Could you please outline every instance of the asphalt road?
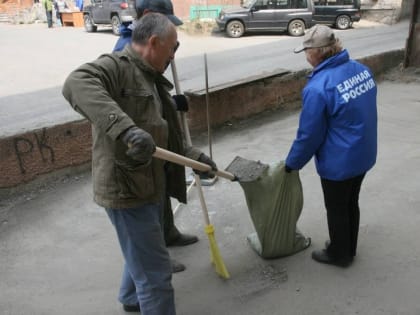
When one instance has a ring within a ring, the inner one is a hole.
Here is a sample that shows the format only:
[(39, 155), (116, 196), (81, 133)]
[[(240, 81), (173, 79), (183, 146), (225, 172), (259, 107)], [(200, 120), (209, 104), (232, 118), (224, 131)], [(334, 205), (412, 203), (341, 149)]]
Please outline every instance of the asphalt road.
[[(321, 185), (312, 160), (300, 172), (304, 194), (304, 207), (298, 223), (299, 230), (312, 239), (312, 246), (297, 254), (279, 259), (263, 260), (247, 245), (247, 235), (255, 231), (240, 185), (220, 178), (215, 185), (204, 187), (206, 202), (220, 252), (231, 276), (229, 280), (219, 279), (210, 261), (209, 244), (205, 231), (200, 202), (195, 187), (189, 195), (188, 205), (182, 206), (175, 217), (177, 227), (184, 232), (198, 235), (200, 241), (194, 245), (170, 249), (171, 256), (187, 265), (187, 271), (173, 275), (177, 313), (181, 315), (419, 315), (420, 249), (418, 242), (420, 219), (419, 171), (420, 151), (419, 125), (420, 109), (420, 73), (416, 82), (388, 80), (379, 84), (378, 91), (379, 142), (377, 163), (364, 180), (360, 197), (361, 217), (357, 256), (353, 265), (347, 269), (319, 264), (311, 260), (311, 251), (322, 248), (328, 236), (327, 222), (323, 202)], [(117, 299), (123, 262), (115, 233), (103, 209), (92, 202), (92, 179), (88, 172), (75, 176), (70, 176), (30, 193), (20, 193), (17, 200), (0, 200), (0, 315), (126, 315)], [(295, 136), (299, 114), (276, 111), (215, 131), (213, 141), (214, 156), (220, 169), (225, 166), (237, 155), (254, 160), (260, 159), (266, 163), (276, 162), (285, 157)], [(194, 142), (206, 150), (206, 139)]]
[[(68, 106), (61, 94), (61, 86), (68, 74), (80, 64), (93, 60), (101, 54), (112, 50), (117, 38), (108, 30), (103, 30), (96, 33), (87, 33), (81, 28), (60, 28), (48, 29), (42, 24), (33, 25), (0, 25), (0, 83), (0, 136), (5, 137), (42, 127), (46, 127), (82, 118)], [(293, 48), (299, 45), (302, 39), (280, 34), (261, 34), (234, 39), (227, 38), (221, 34), (206, 36), (191, 36), (179, 31), (181, 46), (177, 53), (176, 63), (181, 87), (184, 91), (204, 88), (204, 53), (207, 53), (210, 86), (226, 83), (279, 69), (297, 70), (309, 67), (302, 55), (292, 53)], [(408, 22), (402, 22), (392, 26), (363, 23), (357, 24), (355, 29), (337, 32), (345, 47), (349, 49), (351, 56), (356, 58), (391, 50), (403, 48), (408, 34)], [(168, 79), (172, 79), (171, 73), (167, 72)]]

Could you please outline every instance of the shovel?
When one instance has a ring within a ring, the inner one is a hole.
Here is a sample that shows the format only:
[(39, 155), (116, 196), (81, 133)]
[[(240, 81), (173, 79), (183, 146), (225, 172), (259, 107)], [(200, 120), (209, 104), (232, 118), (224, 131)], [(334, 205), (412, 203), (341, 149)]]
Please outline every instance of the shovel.
[[(225, 170), (218, 170), (214, 173), (219, 176), (232, 181), (247, 182), (251, 182), (257, 180), (264, 172), (268, 168), (268, 164), (264, 164), (259, 161), (254, 161), (242, 158), (237, 156), (229, 165)], [(188, 158), (183, 156), (156, 146), (156, 150), (153, 156), (160, 159), (188, 167), (203, 172), (211, 172), (212, 168), (208, 165)]]

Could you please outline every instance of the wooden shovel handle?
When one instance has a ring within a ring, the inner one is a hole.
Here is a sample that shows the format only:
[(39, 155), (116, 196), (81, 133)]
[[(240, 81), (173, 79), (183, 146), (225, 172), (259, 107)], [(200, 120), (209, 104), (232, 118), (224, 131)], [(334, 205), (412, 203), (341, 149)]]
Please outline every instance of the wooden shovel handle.
[[(209, 165), (187, 158), (183, 156), (161, 148), (156, 146), (156, 150), (153, 156), (160, 159), (175, 163), (181, 165), (186, 166), (199, 171), (206, 172), (213, 170)], [(215, 174), (219, 176), (231, 180), (235, 180), (236, 178), (234, 174), (222, 170), (218, 170)]]

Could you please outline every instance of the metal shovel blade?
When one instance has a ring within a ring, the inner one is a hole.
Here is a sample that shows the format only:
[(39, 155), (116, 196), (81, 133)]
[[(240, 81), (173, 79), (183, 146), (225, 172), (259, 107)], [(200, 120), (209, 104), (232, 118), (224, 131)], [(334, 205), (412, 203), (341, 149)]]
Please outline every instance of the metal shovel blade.
[(251, 182), (257, 180), (270, 165), (259, 162), (261, 161), (256, 161), (250, 160), (237, 156), (236, 156), (233, 161), (229, 164), (225, 170), (226, 171), (234, 174), (239, 182)]

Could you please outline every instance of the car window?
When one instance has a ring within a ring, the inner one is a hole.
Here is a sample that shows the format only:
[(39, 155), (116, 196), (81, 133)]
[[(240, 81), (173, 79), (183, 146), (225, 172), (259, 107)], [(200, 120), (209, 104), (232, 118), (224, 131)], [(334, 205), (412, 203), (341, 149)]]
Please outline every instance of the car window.
[(268, 9), (268, 4), (269, 0), (257, 0), (254, 6), (255, 9), (261, 10)]
[(316, 5), (353, 5), (355, 1), (353, 0), (315, 0), (314, 3)]
[(308, 7), (307, 0), (291, 0), (291, 8), (306, 8)]
[(243, 3), (242, 7), (246, 8), (250, 8), (252, 5), (254, 1), (255, 0), (245, 0)]
[(255, 3), (254, 8), (259, 9), (257, 10), (272, 9), (285, 9), (294, 8), (292, 9), (301, 8), (307, 8), (308, 4), (307, 3), (308, 0), (257, 0)]
[(275, 2), (275, 8), (278, 9), (287, 9), (289, 7), (288, 2), (288, 0), (274, 0)]

